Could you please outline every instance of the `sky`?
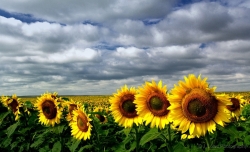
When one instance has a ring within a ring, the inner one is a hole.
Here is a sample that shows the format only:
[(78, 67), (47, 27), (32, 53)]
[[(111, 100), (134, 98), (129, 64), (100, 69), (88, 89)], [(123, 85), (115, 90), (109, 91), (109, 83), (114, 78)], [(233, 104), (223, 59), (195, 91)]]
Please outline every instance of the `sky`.
[(201, 75), (202, 79), (206, 77), (210, 87), (217, 86), (216, 91), (250, 91), (250, 0), (138, 0), (134, 1), (116, 0), (76, 0), (64, 1), (60, 0), (46, 1), (21, 0), (15, 1), (1, 0), (0, 11), (0, 95), (8, 95), (17, 94), (17, 96), (32, 95), (40, 95), (46, 92), (56, 92), (60, 95), (111, 95), (126, 84), (129, 87), (136, 87), (144, 85), (146, 81), (150, 82), (154, 81), (158, 83), (161, 79), (169, 92), (181, 79), (190, 74)]

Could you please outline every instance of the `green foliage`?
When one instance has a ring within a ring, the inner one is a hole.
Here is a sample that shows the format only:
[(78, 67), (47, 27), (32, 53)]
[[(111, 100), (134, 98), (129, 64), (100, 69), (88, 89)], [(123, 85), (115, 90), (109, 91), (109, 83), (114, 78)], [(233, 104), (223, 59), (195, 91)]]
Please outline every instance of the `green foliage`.
[(10, 137), (14, 132), (19, 125), (20, 124), (19, 121), (17, 122), (16, 123), (12, 125), (7, 128), (7, 137), (10, 138)]
[(2, 125), (2, 123), (7, 116), (11, 113), (11, 111), (7, 111), (0, 114), (0, 125)]
[(71, 152), (74, 152), (77, 148), (81, 141), (79, 140), (73, 140), (73, 141), (70, 147), (69, 148)]
[(61, 145), (60, 141), (56, 141), (58, 142), (54, 143), (52, 150), (52, 152), (60, 152), (61, 150), (62, 145)]
[(249, 118), (250, 116), (250, 104), (248, 104), (245, 106), (244, 107), (241, 114), (244, 118)]
[(140, 145), (142, 146), (150, 141), (151, 141), (159, 137), (161, 135), (160, 131), (159, 133), (157, 128), (153, 128), (151, 129), (147, 132), (147, 133), (143, 135), (140, 141)]
[[(240, 120), (229, 123), (223, 127), (219, 126), (216, 126), (216, 130), (213, 134), (209, 134), (209, 139), (211, 143), (209, 148), (206, 142), (205, 137), (181, 140), (181, 133), (169, 128), (169, 126), (162, 130), (143, 125), (130, 128), (124, 128), (115, 123), (113, 116), (109, 113), (105, 112), (92, 112), (93, 106), (86, 102), (83, 104), (92, 120), (90, 123), (92, 124), (91, 138), (85, 141), (75, 139), (71, 134), (71, 128), (69, 127), (69, 123), (65, 118), (68, 111), (64, 109), (60, 124), (56, 124), (54, 127), (41, 125), (39, 121), (38, 112), (34, 107), (33, 102), (27, 101), (23, 103), (19, 121), (15, 121), (13, 112), (0, 104), (0, 151), (15, 151), (19, 152), (34, 151), (45, 152), (49, 151), (56, 152), (69, 152), (93, 151), (108, 152), (128, 152), (143, 151), (147, 152), (162, 151), (189, 152), (199, 152), (206, 151), (213, 152), (232, 151), (238, 148), (245, 149), (250, 147), (250, 106), (245, 106), (242, 112), (242, 115), (246, 120)], [(96, 114), (103, 115), (107, 120), (107, 122), (102, 122), (95, 116)], [(66, 97), (61, 100), (68, 101), (70, 100)]]

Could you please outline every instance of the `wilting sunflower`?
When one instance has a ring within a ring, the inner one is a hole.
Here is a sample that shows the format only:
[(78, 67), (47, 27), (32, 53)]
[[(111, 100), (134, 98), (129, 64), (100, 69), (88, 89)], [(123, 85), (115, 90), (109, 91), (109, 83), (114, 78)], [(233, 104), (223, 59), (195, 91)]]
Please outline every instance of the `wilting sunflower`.
[(138, 115), (142, 116), (144, 121), (146, 121), (145, 125), (147, 125), (151, 122), (150, 127), (152, 128), (156, 126), (158, 128), (163, 129), (169, 122), (168, 116), (169, 112), (170, 111), (166, 109), (170, 106), (169, 100), (168, 102), (167, 87), (166, 85), (162, 86), (162, 81), (160, 80), (157, 85), (153, 79), (152, 83), (148, 82), (145, 82), (145, 86), (141, 87), (139, 87), (138, 92), (135, 97), (137, 99), (133, 102), (136, 104), (136, 108)]
[(14, 112), (15, 117), (15, 121), (17, 121), (19, 119), (19, 115), (21, 114), (19, 110), (20, 107), (22, 107), (22, 104), (19, 97), (18, 99), (16, 94), (13, 94), (12, 97), (8, 97), (4, 96), (1, 97), (3, 105), (9, 109), (12, 110), (13, 114)]
[(43, 94), (41, 97), (37, 98), (37, 101), (35, 105), (39, 111), (39, 122), (40, 122), (45, 125), (50, 125), (54, 126), (56, 122), (58, 124), (60, 123), (60, 119), (62, 115), (62, 112), (63, 108), (61, 108), (57, 105), (59, 105), (59, 102), (57, 102), (57, 98), (55, 98), (49, 93), (47, 94)]
[(185, 82), (179, 80), (179, 86), (175, 85), (170, 94), (169, 99), (171, 106), (167, 109), (171, 111), (169, 116), (175, 126), (178, 126), (178, 130), (182, 131), (182, 133), (186, 133), (189, 129), (189, 134), (197, 137), (204, 136), (207, 131), (212, 132), (216, 130), (216, 123), (224, 127), (225, 122), (229, 122), (229, 112), (226, 108), (226, 106), (231, 104), (229, 100), (225, 94), (215, 95), (214, 92), (217, 87), (209, 88), (207, 81), (206, 83), (207, 78), (201, 79), (200, 74), (197, 79), (192, 73), (188, 77), (184, 76)]
[(232, 120), (236, 118), (236, 120), (238, 120), (240, 116), (242, 110), (244, 106), (244, 105), (246, 102), (243, 96), (239, 94), (237, 96), (233, 95), (231, 95), (233, 96), (229, 98), (232, 103), (232, 105), (228, 105), (226, 106), (227, 108), (231, 113), (232, 118), (230, 119)]
[(92, 126), (90, 123), (91, 119), (90, 120), (89, 115), (86, 114), (84, 109), (85, 108), (81, 107), (73, 111), (73, 117), (72, 121), (70, 121), (71, 132), (72, 136), (79, 140), (84, 139), (84, 140), (89, 139), (90, 139)]
[[(95, 117), (97, 117), (101, 123), (106, 123), (108, 121), (106, 116), (102, 114), (95, 114)], [(104, 107), (98, 106), (96, 107), (95, 108), (93, 112), (97, 112), (104, 113), (105, 110), (106, 112), (106, 109)]]
[(117, 90), (117, 93), (114, 93), (112, 97), (109, 98), (110, 105), (110, 109), (113, 116), (116, 122), (120, 125), (126, 127), (124, 128), (131, 127), (132, 127), (134, 123), (138, 126), (140, 124), (142, 124), (142, 119), (141, 117), (137, 115), (137, 113), (134, 101), (136, 92), (136, 90), (134, 87), (128, 88), (127, 85), (124, 85), (124, 87), (121, 87), (121, 90)]

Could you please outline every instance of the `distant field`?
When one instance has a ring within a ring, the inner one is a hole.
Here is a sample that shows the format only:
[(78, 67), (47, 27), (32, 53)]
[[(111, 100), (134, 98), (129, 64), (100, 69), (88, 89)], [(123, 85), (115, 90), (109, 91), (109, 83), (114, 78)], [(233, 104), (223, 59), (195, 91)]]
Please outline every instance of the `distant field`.
[[(75, 101), (84, 102), (88, 102), (88, 103), (92, 102), (96, 102), (101, 103), (99, 102), (107, 103), (108, 101), (110, 96), (113, 96), (111, 95), (63, 95), (59, 97), (61, 97), (71, 99)], [(232, 94), (236, 95), (240, 94), (240, 95), (244, 96), (245, 99), (250, 100), (250, 91), (246, 92), (216, 92), (216, 94), (225, 93), (225, 94), (234, 95)], [(29, 101), (34, 102), (38, 99), (36, 98), (41, 96), (17, 96), (23, 101)]]
[[(111, 95), (61, 95), (63, 96), (59, 96), (63, 98), (68, 98), (69, 100), (71, 99), (75, 101), (81, 102), (85, 103), (84, 102), (92, 103), (90, 102), (101, 103), (99, 102), (104, 103), (108, 103), (108, 100)], [(39, 96), (17, 96), (23, 101), (29, 101), (33, 103), (37, 100), (38, 97), (41, 97)]]

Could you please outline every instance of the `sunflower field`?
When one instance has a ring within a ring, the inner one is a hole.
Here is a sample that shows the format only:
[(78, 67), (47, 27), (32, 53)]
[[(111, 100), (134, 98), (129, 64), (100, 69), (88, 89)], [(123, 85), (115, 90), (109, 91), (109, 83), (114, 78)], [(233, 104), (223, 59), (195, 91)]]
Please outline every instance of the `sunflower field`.
[(156, 82), (146, 82), (140, 86), (136, 87), (128, 87), (124, 85), (111, 95), (87, 96), (59, 96), (57, 92), (46, 92), (37, 97), (18, 97), (15, 93), (11, 96), (1, 95), (0, 112), (0, 151), (31, 152), (35, 151), (44, 152), (73, 152), (77, 151), (100, 152), (150, 152), (161, 151), (176, 152), (225, 151), (234, 151), (237, 149), (250, 150), (250, 92), (216, 92), (216, 87), (210, 87), (206, 77), (202, 79), (200, 74), (197, 78), (194, 74), (190, 74), (181, 79), (170, 91), (162, 81)]

